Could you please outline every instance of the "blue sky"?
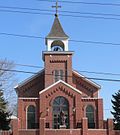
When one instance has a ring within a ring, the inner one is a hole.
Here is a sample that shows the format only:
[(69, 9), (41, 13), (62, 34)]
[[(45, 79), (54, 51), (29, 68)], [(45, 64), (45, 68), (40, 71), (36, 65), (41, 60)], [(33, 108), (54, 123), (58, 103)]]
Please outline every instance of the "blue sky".
[[(52, 2), (46, 2), (38, 0), (23, 0), (25, 1), (17, 0), (5, 0), (0, 2), (0, 33), (4, 32), (9, 33), (25, 35), (29, 35), (45, 37), (49, 32), (51, 28), (54, 19), (54, 15), (40, 15), (16, 13), (5, 12), (1, 11), (1, 6), (23, 7), (43, 9), (54, 10), (50, 7), (55, 4)], [(120, 64), (119, 60), (120, 56), (120, 46), (116, 46), (101, 44), (89, 44), (81, 43), (69, 42), (69, 50), (74, 51), (73, 62), (73, 68), (80, 71), (86, 70), (87, 71), (103, 72), (120, 73)], [(86, 40), (107, 42), (120, 43), (120, 30), (119, 23), (120, 25), (120, 20), (93, 19), (87, 18), (76, 17), (60, 16), (59, 18), (63, 27), (65, 32), (69, 35), (70, 39), (81, 40)], [(42, 67), (44, 67), (44, 64), (42, 60), (42, 53), (46, 48), (44, 39), (30, 38), (23, 38), (11, 36), (0, 35), (0, 58), (6, 58), (15, 62), (16, 63), (35, 65)], [(63, 7), (59, 10), (77, 11), (82, 12), (89, 12), (111, 14), (120, 14), (120, 8), (116, 6), (102, 6), (94, 5), (74, 4), (62, 3), (58, 3)], [(112, 96), (120, 87), (120, 82), (113, 82), (97, 81), (93, 80), (101, 86), (100, 97), (103, 97), (104, 103), (104, 114), (105, 118), (112, 117), (110, 112), (111, 106), (111, 100)], [(120, 76), (103, 75), (89, 74), (80, 72), (88, 77), (103, 78), (120, 79)], [(40, 69), (21, 67), (16, 66), (16, 69), (36, 72), (42, 70)], [(84, 2), (94, 2), (119, 3), (119, 1), (109, 0), (110, 1), (98, 0), (84, 0)], [(20, 74), (20, 72), (17, 76), (19, 82), (30, 76), (30, 74)], [(118, 15), (116, 18), (120, 18)]]

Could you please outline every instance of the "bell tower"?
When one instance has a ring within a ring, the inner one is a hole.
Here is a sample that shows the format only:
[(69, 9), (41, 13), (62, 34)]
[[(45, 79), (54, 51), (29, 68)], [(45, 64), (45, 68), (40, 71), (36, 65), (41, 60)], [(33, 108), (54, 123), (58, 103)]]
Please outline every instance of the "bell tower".
[(69, 37), (64, 33), (66, 32), (64, 32), (59, 20), (58, 15), (55, 14), (55, 17), (53, 25), (50, 32), (46, 38), (47, 51), (68, 51), (68, 41)]
[(47, 87), (60, 80), (62, 80), (66, 82), (67, 83), (72, 84), (72, 56), (73, 52), (71, 51), (69, 51), (68, 44), (69, 38), (65, 33), (60, 23), (58, 16), (58, 10), (57, 10), (59, 6), (58, 7), (58, 2), (56, 2), (56, 6), (52, 6), (55, 7), (56, 7), (56, 12), (53, 24), (51, 29), (49, 33), (46, 37), (45, 41), (46, 45), (46, 51), (43, 52), (43, 57), (45, 69), (45, 87)]

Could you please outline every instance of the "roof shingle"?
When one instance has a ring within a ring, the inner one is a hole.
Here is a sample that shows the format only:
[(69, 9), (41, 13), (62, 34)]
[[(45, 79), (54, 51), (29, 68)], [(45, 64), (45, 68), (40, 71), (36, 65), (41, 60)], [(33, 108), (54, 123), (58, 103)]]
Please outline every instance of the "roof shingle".
[(69, 38), (65, 33), (62, 27), (58, 18), (58, 16), (55, 16), (54, 22), (51, 29), (50, 33), (48, 34), (46, 38)]

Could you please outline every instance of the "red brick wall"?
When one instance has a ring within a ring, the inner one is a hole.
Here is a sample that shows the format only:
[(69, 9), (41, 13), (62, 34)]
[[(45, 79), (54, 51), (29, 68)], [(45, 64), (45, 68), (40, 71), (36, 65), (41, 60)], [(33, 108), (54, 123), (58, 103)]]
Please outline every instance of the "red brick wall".
[(73, 87), (75, 87), (76, 88), (82, 92), (82, 96), (85, 97), (98, 97), (98, 88), (97, 88), (91, 84), (86, 81), (73, 71), (72, 74), (73, 77), (72, 80), (73, 85), (72, 83)]
[(108, 135), (107, 132), (107, 130), (105, 129), (98, 130), (96, 129), (88, 129), (88, 135)]
[(120, 135), (120, 130), (118, 130), (116, 131), (112, 132), (116, 135)]
[[(74, 105), (76, 108), (76, 116), (75, 114), (76, 120), (81, 120), (82, 117), (81, 112), (81, 106), (80, 108), (81, 104), (81, 98), (80, 94), (79, 94), (73, 90), (72, 90), (68, 87), (64, 85), (61, 83), (57, 84), (59, 85), (53, 87), (45, 92), (41, 94), (40, 95), (40, 105), (39, 103), (40, 107), (39, 106), (40, 110), (40, 115), (41, 113), (40, 117), (42, 118), (46, 118), (46, 121), (50, 122), (50, 126), (52, 129), (52, 104), (55, 98), (59, 96), (62, 96), (66, 98), (69, 102), (69, 113), (70, 123), (71, 121), (70, 126), (70, 128), (74, 128), (72, 127), (76, 128), (72, 125), (74, 124), (73, 122), (74, 120), (72, 107), (73, 109)], [(47, 114), (47, 109), (49, 109), (49, 111)], [(74, 104), (74, 97), (75, 99), (75, 105)]]
[(36, 123), (38, 123), (39, 119), (38, 121), (39, 115), (38, 116), (39, 112), (39, 99), (29, 99), (25, 98), (27, 99), (18, 99), (18, 111), (19, 125), (19, 129), (26, 129), (27, 124), (26, 123), (26, 116), (27, 118), (26, 113), (27, 109), (29, 105), (32, 105), (36, 107), (36, 121), (37, 119)]
[(39, 135), (39, 130), (19, 130), (19, 135)]
[(12, 119), (10, 123), (12, 134), (13, 135), (18, 135), (19, 122), (19, 119)]
[(13, 135), (11, 131), (0, 131), (0, 135)]
[[(18, 110), (19, 124), (19, 128), (22, 129), (26, 129), (26, 112), (27, 108), (29, 105), (33, 105), (36, 107), (37, 111), (37, 121), (39, 117), (39, 114), (41, 118), (46, 118), (47, 122), (51, 123), (50, 124), (51, 129), (52, 127), (52, 103), (54, 99), (58, 96), (62, 96), (66, 98), (69, 102), (69, 112), (70, 124), (70, 128), (76, 128), (77, 122), (80, 122), (83, 117), (86, 117), (85, 109), (87, 105), (91, 105), (94, 107), (95, 111), (95, 121), (98, 126), (100, 122), (102, 127), (96, 126), (96, 128), (102, 128), (103, 126), (103, 112), (102, 107), (103, 109), (102, 99), (97, 99), (89, 98), (91, 99), (83, 98), (81, 100), (81, 94), (78, 94), (78, 92), (76, 92), (69, 87), (61, 83), (51, 88), (45, 92), (41, 94), (39, 98), (37, 99), (31, 99), (27, 98), (23, 99), (18, 99)], [(75, 113), (73, 113), (73, 107), (75, 107)], [(49, 111), (49, 112), (46, 111), (50, 110)], [(38, 121), (35, 122), (38, 123)], [(98, 123), (97, 122), (98, 120)]]
[[(53, 84), (54, 82), (53, 75), (52, 77), (53, 72), (56, 68), (58, 70), (62, 69), (64, 71), (64, 75), (66, 76), (65, 78), (64, 76), (64, 81), (70, 84), (72, 84), (72, 54), (70, 52), (69, 56), (68, 54), (57, 54), (59, 55), (55, 54), (44, 54), (45, 60), (45, 64), (44, 62), (45, 66), (45, 88)], [(71, 76), (71, 77), (67, 77), (68, 76)]]
[(95, 123), (95, 128), (98, 128), (103, 129), (103, 100), (101, 99), (94, 98), (96, 99), (92, 98), (82, 98), (82, 115), (81, 113), (82, 117), (86, 117), (86, 109), (87, 105), (92, 105), (94, 109), (94, 113)]
[[(82, 134), (81, 129), (65, 129), (61, 130), (63, 129), (59, 129), (53, 130), (55, 129), (45, 129), (45, 135), (85, 135), (83, 134)], [(107, 132), (107, 130), (105, 129), (98, 130), (96, 129), (88, 129), (87, 135), (108, 135)], [(39, 132), (39, 130), (19, 130), (19, 135), (40, 135)], [(12, 132), (10, 131), (2, 131), (1, 130), (0, 135), (15, 135), (17, 134), (12, 134)], [(111, 134), (114, 135), (120, 135), (120, 131), (115, 131)]]
[(22, 86), (23, 87), (17, 88), (18, 97), (38, 97), (39, 95), (39, 91), (40, 91), (44, 89), (44, 70), (42, 70), (40, 74), (39, 73), (37, 77), (37, 74), (35, 78), (33, 76), (33, 79), (27, 83)]
[(49, 130), (46, 129), (45, 131), (45, 135), (82, 135), (81, 132), (81, 130), (80, 129), (76, 129), (74, 130), (75, 129), (68, 130), (64, 129), (64, 130), (59, 129), (57, 130), (49, 129), (51, 130), (47, 129)]
[(98, 127), (96, 128), (101, 128), (99, 129), (103, 128), (103, 99), (98, 99), (98, 101), (96, 105), (97, 107), (97, 111), (96, 109), (97, 113), (97, 118), (98, 124), (97, 122)]
[(40, 125), (39, 129), (28, 129), (30, 130), (22, 129), (18, 129), (17, 127), (19, 120), (17, 119), (12, 120), (11, 125), (12, 123), (12, 130), (10, 131), (4, 131), (0, 132), (1, 134), (2, 135), (57, 135), (55, 134), (60, 135), (120, 135), (120, 131), (114, 130), (113, 129), (112, 124), (112, 120), (110, 119), (107, 120), (107, 127), (109, 128), (105, 129), (88, 129), (87, 122), (87, 118), (83, 118), (82, 121), (82, 128), (80, 129), (45, 129), (45, 124), (46, 120), (42, 118), (42, 120), (40, 117), (39, 121)]
[[(58, 96), (62, 96), (66, 98), (69, 102), (69, 112), (70, 124), (70, 128), (76, 128), (77, 122), (80, 122), (83, 117), (86, 117), (86, 107), (87, 105), (91, 105), (95, 108), (94, 109), (96, 128), (99, 128), (98, 125), (97, 124), (101, 123), (101, 128), (103, 128), (103, 112), (102, 107), (103, 109), (102, 103), (102, 99), (98, 100), (100, 99), (87, 98), (81, 99), (81, 94), (79, 94), (70, 88), (66, 86), (61, 83), (62, 84), (57, 84), (57, 85), (51, 88), (45, 92), (43, 92), (40, 96), (40, 105), (39, 103), (40, 113), (42, 118), (46, 118), (47, 122), (49, 122), (51, 126), (50, 126), (52, 129), (52, 103), (54, 99)], [(73, 113), (73, 107), (75, 107), (75, 113)], [(46, 111), (49, 110), (49, 112)], [(99, 116), (98, 114), (99, 111)]]
[(107, 129), (98, 129), (100, 130), (96, 129), (88, 129), (88, 135), (120, 135), (120, 130), (118, 131), (117, 129), (116, 131), (114, 130), (110, 131), (110, 133), (106, 132), (109, 130)]

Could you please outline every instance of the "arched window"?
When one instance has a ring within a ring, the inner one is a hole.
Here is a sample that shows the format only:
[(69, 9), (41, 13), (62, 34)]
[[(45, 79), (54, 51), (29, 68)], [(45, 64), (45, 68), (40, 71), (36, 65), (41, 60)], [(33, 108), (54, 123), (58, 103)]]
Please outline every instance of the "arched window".
[(54, 82), (56, 82), (60, 80), (63, 80), (63, 70), (54, 70), (53, 72), (54, 78)]
[(86, 108), (86, 116), (88, 119), (88, 128), (95, 128), (94, 117), (94, 109), (92, 105), (88, 105)]
[(55, 98), (53, 102), (53, 128), (58, 129), (62, 127), (60, 126), (65, 126), (65, 128), (69, 128), (69, 104), (67, 99), (61, 96), (60, 96), (56, 98)]
[(32, 105), (30, 105), (27, 109), (27, 129), (35, 129), (35, 120), (36, 116), (35, 107)]

